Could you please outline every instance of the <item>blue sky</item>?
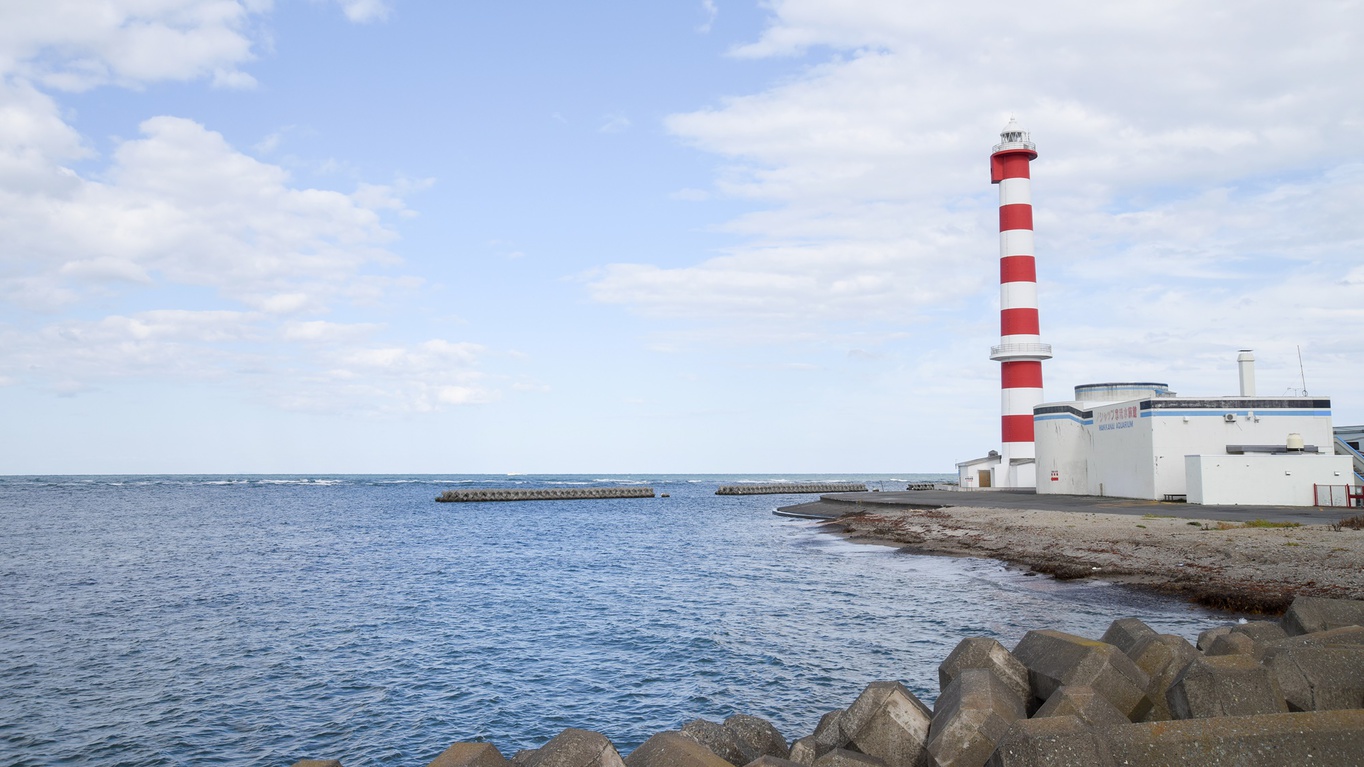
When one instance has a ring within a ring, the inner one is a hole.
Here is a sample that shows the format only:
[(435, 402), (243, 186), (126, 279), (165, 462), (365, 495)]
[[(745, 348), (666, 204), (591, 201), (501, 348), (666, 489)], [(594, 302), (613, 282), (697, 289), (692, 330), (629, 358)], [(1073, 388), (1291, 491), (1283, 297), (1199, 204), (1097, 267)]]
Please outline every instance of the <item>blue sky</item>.
[(889, 0), (553, 4), (314, 0), (15, 0), (0, 9), (0, 465), (4, 473), (203, 472), (942, 472), (997, 445), (998, 419), (996, 216), (987, 153), (1011, 113), (1030, 129), (1041, 153), (1033, 168), (1043, 337), (1057, 350), (1045, 373), (1048, 399), (1067, 399), (1076, 383), (1156, 379), (1189, 396), (1235, 393), (1237, 349), (1256, 349), (1262, 393), (1330, 395), (1338, 423), (1364, 422), (1364, 103), (1357, 95), (1364, 10), (1356, 1), (1306, 6), (1152, 3), (1130, 8), (1038, 1), (1020, 18), (1009, 3), (907, 5)]

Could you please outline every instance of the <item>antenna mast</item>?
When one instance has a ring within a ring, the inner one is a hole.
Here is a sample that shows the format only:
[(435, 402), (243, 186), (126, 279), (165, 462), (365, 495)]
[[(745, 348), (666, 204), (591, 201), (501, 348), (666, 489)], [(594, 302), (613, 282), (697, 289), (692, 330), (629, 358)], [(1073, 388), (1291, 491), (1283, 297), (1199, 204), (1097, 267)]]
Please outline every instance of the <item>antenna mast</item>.
[(1305, 398), (1308, 394), (1305, 382), (1305, 371), (1303, 365), (1301, 350), (1301, 346), (1298, 344), (1297, 349), (1300, 366), (1300, 374), (1302, 385), (1302, 394)]

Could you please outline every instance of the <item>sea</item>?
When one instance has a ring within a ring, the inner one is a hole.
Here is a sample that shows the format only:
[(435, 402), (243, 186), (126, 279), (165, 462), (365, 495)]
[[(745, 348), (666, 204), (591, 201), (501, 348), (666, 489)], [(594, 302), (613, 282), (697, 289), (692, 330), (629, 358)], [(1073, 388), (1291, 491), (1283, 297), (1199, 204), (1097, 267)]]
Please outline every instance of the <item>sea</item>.
[[(1060, 582), (990, 560), (919, 555), (830, 535), (813, 522), (776, 516), (773, 509), (814, 499), (798, 495), (715, 495), (720, 485), (750, 482), (860, 481), (888, 491), (944, 475), (760, 475), (0, 476), (0, 765), (290, 765), (301, 758), (336, 758), (348, 767), (426, 764), (455, 741), (490, 741), (505, 755), (538, 746), (568, 726), (602, 732), (625, 754), (653, 734), (690, 721), (746, 713), (770, 719), (789, 740), (810, 733), (823, 713), (846, 707), (869, 681), (899, 679), (930, 706), (938, 693), (937, 666), (964, 636), (994, 637), (1010, 648), (1030, 629), (1052, 628), (1097, 638), (1114, 618), (1136, 616), (1160, 631), (1188, 636), (1235, 617), (1100, 581)], [(660, 498), (437, 504), (439, 492), (460, 487), (524, 487), (651, 486)]]

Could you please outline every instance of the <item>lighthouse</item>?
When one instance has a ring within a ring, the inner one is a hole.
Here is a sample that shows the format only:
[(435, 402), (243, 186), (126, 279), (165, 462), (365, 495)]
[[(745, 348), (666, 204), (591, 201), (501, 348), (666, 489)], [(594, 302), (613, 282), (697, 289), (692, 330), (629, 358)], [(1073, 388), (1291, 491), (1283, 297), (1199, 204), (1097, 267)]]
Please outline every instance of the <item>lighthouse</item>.
[(994, 146), (990, 159), (991, 181), (999, 186), (1001, 339), (999, 344), (991, 348), (990, 359), (1001, 362), (1002, 408), (1002, 449), (995, 475), (995, 485), (1001, 487), (1036, 487), (1036, 473), (1034, 443), (1034, 407), (1043, 402), (1042, 361), (1052, 357), (1051, 346), (1041, 341), (1038, 304), (1030, 182), (1030, 162), (1038, 156), (1029, 134), (1012, 117), (1001, 133), (1001, 142)]

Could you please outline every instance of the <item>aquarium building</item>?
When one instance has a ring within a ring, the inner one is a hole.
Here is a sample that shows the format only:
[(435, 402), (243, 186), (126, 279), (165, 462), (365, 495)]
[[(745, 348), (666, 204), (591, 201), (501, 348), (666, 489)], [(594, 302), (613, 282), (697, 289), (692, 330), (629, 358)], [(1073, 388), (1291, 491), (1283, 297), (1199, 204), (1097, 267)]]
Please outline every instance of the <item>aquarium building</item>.
[(1330, 400), (1322, 397), (1259, 397), (1254, 392), (1253, 353), (1240, 352), (1241, 390), (1236, 396), (1180, 397), (1164, 383), (1138, 382), (1088, 384), (1075, 387), (1075, 400), (1042, 404), (1034, 408), (1038, 493), (1108, 496), (1222, 505), (1256, 504), (1302, 506), (1322, 505), (1317, 496), (1321, 487), (1346, 486), (1355, 482), (1351, 456), (1336, 455)]

